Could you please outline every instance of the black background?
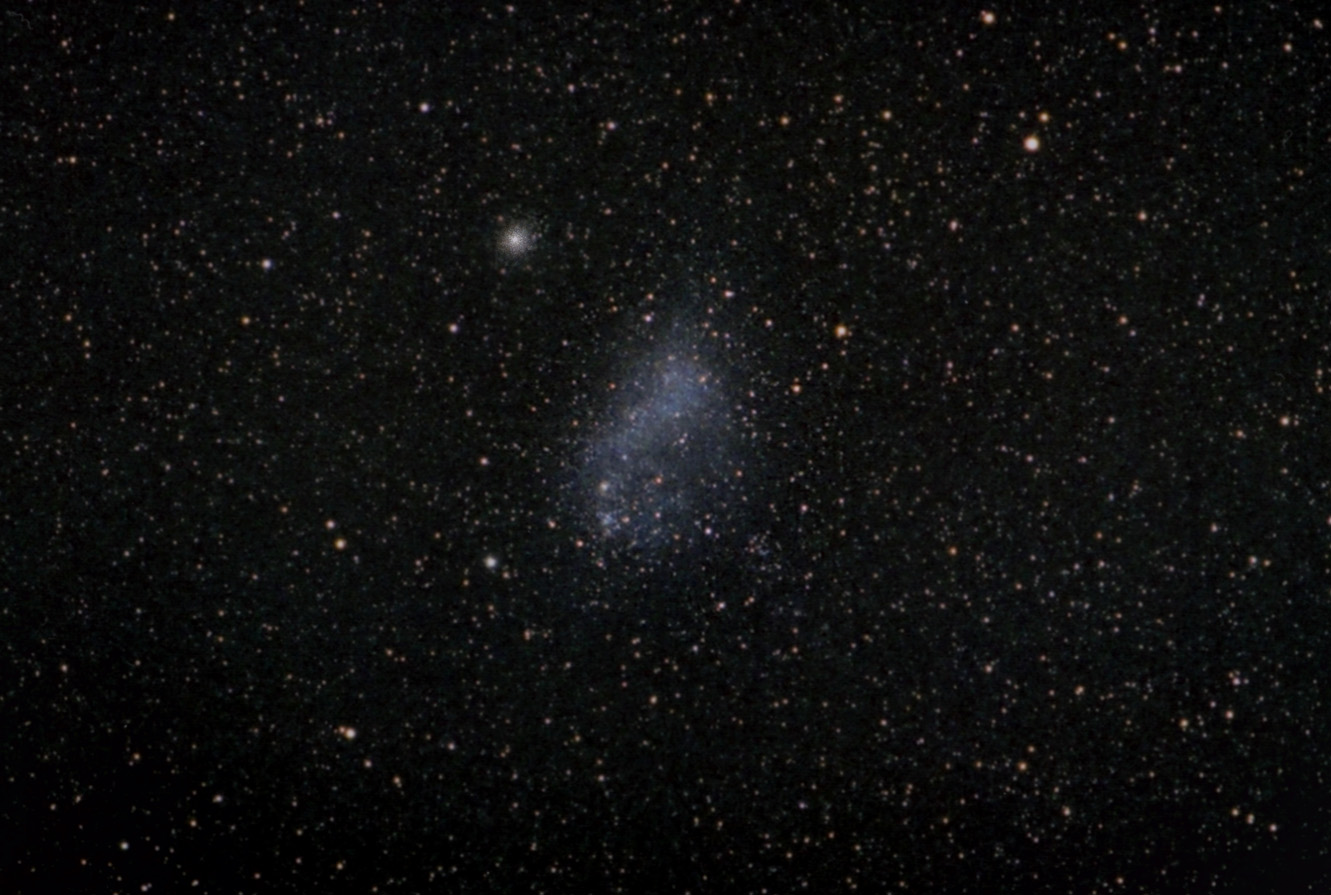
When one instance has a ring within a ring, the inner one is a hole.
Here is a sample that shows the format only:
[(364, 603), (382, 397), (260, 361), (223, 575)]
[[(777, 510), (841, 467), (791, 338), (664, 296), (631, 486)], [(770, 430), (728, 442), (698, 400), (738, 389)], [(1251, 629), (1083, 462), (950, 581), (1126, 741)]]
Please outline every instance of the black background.
[[(0, 272), (5, 306), (0, 378), (0, 889), (16, 892), (519, 891), (1322, 891), (1331, 881), (1326, 652), (1331, 611), (1331, 464), (1325, 407), (1331, 363), (1328, 33), (1306, 4), (1157, 4), (1064, 14), (932, 4), (737, 4), (610, 5), (577, 13), (551, 4), (234, 5), (204, 12), (93, 3), (21, 6), (0, 20)], [(589, 514), (587, 463), (650, 359), (677, 349), (715, 379), (723, 430), (690, 479), (681, 537), (647, 546), (604, 538)], [(513, 225), (534, 234), (524, 252), (502, 249)]]

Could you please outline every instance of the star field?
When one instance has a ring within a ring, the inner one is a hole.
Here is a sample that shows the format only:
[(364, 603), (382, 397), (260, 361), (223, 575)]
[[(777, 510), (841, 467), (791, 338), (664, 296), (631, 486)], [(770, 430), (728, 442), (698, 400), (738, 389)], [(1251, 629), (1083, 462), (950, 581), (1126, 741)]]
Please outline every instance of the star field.
[(0, 387), (0, 890), (8, 892), (1324, 892), (1331, 884), (1331, 454), (1326, 403), (1331, 396), (1331, 51), (1324, 14), (1305, 3), (1037, 7), (632, 3), (579, 12), (554, 4), (348, 4), (327, 8), (245, 5), (199, 12), (89, 3), (5, 12), (0, 225), (7, 310)]

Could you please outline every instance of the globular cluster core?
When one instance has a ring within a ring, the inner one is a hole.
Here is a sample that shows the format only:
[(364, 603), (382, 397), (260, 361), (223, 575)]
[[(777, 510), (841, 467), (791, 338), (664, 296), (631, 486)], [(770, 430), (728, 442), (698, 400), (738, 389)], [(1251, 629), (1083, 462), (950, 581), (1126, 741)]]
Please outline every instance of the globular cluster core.
[(531, 252), (537, 240), (537, 231), (534, 224), (524, 220), (510, 220), (502, 223), (496, 236), (496, 250), (502, 260), (511, 262), (521, 260)]

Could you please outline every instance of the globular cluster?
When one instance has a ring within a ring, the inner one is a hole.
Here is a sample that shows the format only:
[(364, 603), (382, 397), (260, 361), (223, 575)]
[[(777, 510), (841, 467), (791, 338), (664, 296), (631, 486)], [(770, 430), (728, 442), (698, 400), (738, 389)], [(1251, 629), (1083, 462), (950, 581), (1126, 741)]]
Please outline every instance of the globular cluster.
[(323, 8), (276, 3), (192, 9), (54, 3), (1, 13), (0, 277), (9, 310), (0, 337), (0, 888), (7, 892), (1318, 892), (1331, 890), (1331, 443), (1326, 436), (1331, 385), (1331, 50), (1326, 15), (1303, 3), (1005, 7), (886, 3), (562, 4), (352, 3)]
[(497, 233), (496, 246), (499, 257), (510, 262), (519, 261), (529, 254), (535, 245), (537, 234), (533, 225), (525, 221), (517, 220), (502, 223)]

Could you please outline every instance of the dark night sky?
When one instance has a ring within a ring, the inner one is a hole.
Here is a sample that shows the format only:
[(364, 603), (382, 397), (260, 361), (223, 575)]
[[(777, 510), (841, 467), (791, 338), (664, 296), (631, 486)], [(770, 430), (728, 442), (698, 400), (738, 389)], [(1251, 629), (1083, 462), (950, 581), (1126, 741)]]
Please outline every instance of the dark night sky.
[(100, 3), (22, 5), (0, 18), (0, 272), (6, 309), (0, 367), (0, 887), (3, 892), (875, 892), (1325, 892), (1331, 885), (1331, 413), (1331, 37), (1310, 3), (1122, 5), (1069, 15), (949, 4), (622, 3), (577, 13), (560, 4), (223, 5), (205, 14)]

